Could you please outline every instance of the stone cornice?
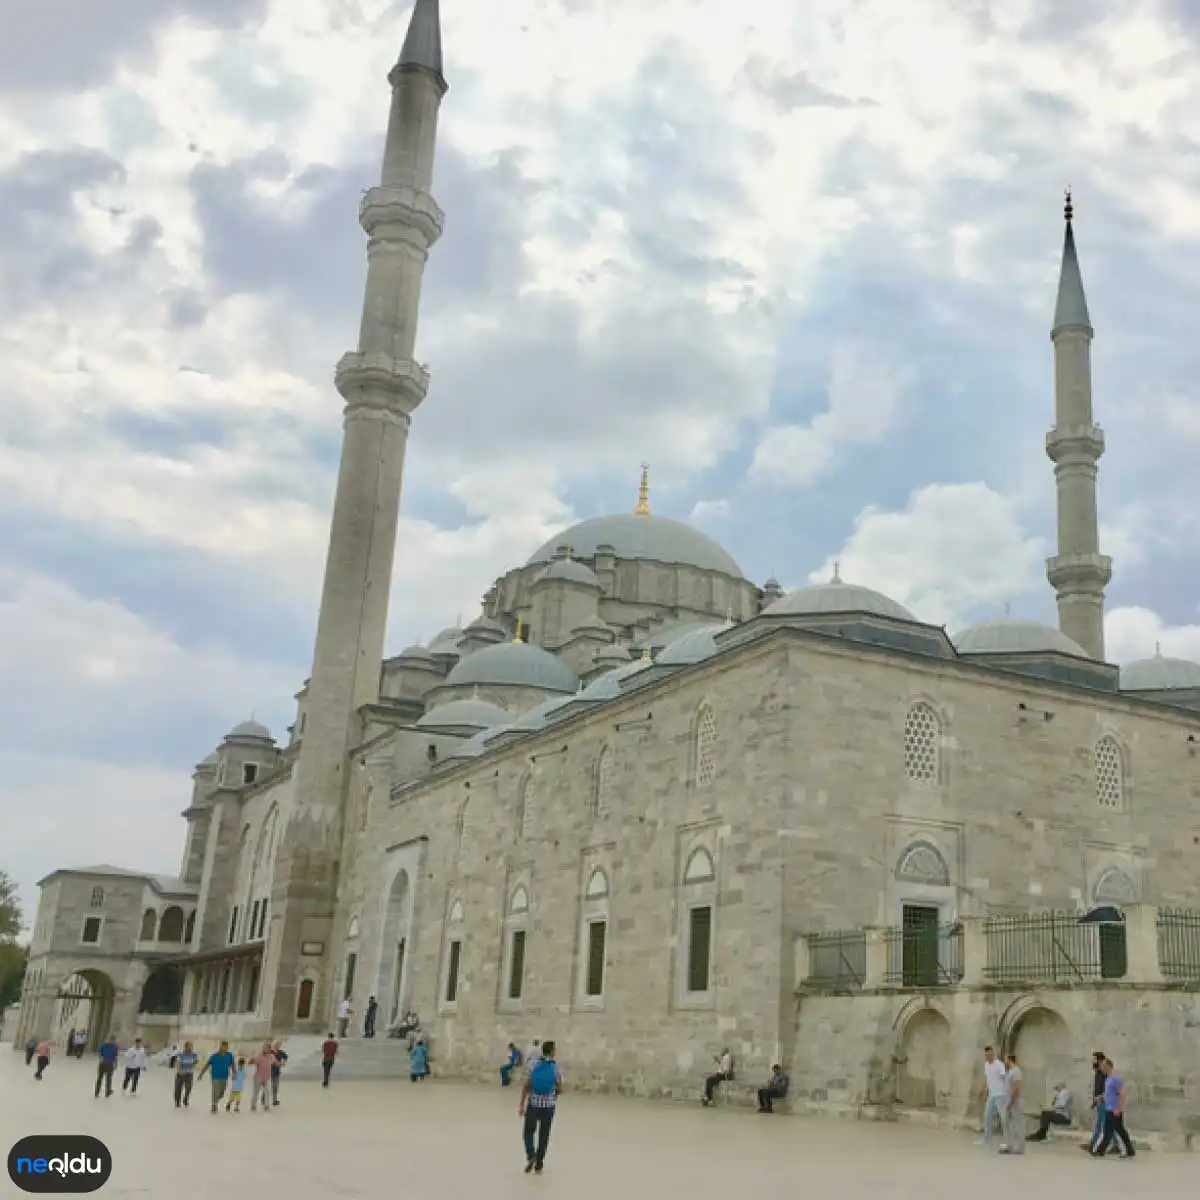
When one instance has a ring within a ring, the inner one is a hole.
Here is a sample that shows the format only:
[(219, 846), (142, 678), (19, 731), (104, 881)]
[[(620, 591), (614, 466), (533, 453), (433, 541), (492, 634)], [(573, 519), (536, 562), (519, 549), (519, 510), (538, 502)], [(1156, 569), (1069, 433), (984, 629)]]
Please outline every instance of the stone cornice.
[(415, 244), (426, 251), (441, 237), (444, 229), (444, 212), (429, 193), (403, 184), (390, 184), (373, 187), (364, 193), (360, 202), (359, 223), (370, 238), (414, 240), (406, 236), (405, 231), (411, 231), (416, 234)]
[(1074, 462), (1093, 463), (1103, 455), (1105, 450), (1105, 440), (1103, 430), (1097, 424), (1058, 427), (1048, 432), (1045, 439), (1046, 455), (1057, 464), (1069, 465)]
[(407, 428), (410, 415), (424, 400), (429, 384), (429, 374), (421, 365), (411, 360), (393, 358), (387, 354), (355, 352), (345, 353), (335, 368), (335, 386), (347, 403), (346, 413), (348, 418), (365, 410), (391, 416)]

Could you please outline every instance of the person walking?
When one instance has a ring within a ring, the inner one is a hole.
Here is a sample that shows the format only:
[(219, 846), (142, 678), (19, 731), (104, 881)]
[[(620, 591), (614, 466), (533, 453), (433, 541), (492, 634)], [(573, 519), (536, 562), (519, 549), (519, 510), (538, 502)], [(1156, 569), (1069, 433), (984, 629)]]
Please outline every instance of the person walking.
[(555, 1043), (549, 1040), (542, 1044), (540, 1058), (524, 1081), (518, 1111), (523, 1120), (523, 1139), (526, 1156), (525, 1173), (542, 1173), (558, 1098), (564, 1087), (562, 1074), (555, 1060)]
[(1094, 1151), (1102, 1139), (1105, 1128), (1105, 1116), (1104, 1097), (1106, 1078), (1103, 1066), (1106, 1056), (1104, 1051), (1094, 1051), (1092, 1057), (1093, 1081), (1091, 1106), (1094, 1113), (1093, 1131), (1090, 1142), (1080, 1148), (1086, 1152)]
[(328, 1088), (332, 1071), (338, 1051), (338, 1042), (331, 1031), (322, 1046), (322, 1057), (323, 1087)]
[(239, 1057), (233, 1072), (231, 1085), (226, 1104), (226, 1112), (240, 1112), (240, 1106), (246, 1079), (246, 1062), (244, 1057)]
[(346, 1038), (350, 1021), (353, 1014), (353, 1008), (349, 999), (347, 998), (340, 1003), (338, 1013), (338, 1037), (343, 1040)]
[(36, 1069), (34, 1078), (39, 1081), (43, 1080), (44, 1073), (50, 1062), (52, 1050), (52, 1043), (47, 1039), (36, 1043)]
[(288, 1055), (283, 1049), (283, 1042), (278, 1040), (273, 1045), (272, 1049), (274, 1061), (271, 1068), (271, 1082), (272, 1106), (279, 1106), (279, 1096), (282, 1070), (288, 1060)]
[(1113, 1144), (1115, 1138), (1119, 1140), (1124, 1149), (1124, 1158), (1135, 1158), (1135, 1150), (1125, 1125), (1126, 1091), (1123, 1078), (1117, 1074), (1112, 1059), (1104, 1058), (1102, 1068), (1106, 1077), (1104, 1094), (1105, 1116), (1105, 1125), (1103, 1137), (1093, 1152), (1093, 1157), (1102, 1158)]
[(185, 1041), (183, 1048), (177, 1051), (174, 1057), (175, 1068), (174, 1089), (174, 1103), (176, 1108), (188, 1107), (193, 1086), (196, 1066), (199, 1060), (191, 1041)]
[(272, 1043), (268, 1041), (263, 1044), (260, 1052), (249, 1061), (254, 1071), (252, 1083), (251, 1111), (256, 1111), (261, 1103), (263, 1112), (269, 1112), (271, 1107), (271, 1073), (276, 1060)]
[(141, 1071), (148, 1065), (148, 1057), (141, 1038), (136, 1038), (134, 1044), (128, 1048), (125, 1054), (125, 1071), (122, 1086), (122, 1093), (127, 1091), (132, 1095), (136, 1094)]
[(220, 1101), (225, 1095), (235, 1064), (235, 1060), (227, 1041), (221, 1041), (218, 1050), (209, 1056), (201, 1070), (199, 1078), (203, 1078), (206, 1073), (211, 1076), (211, 1113), (217, 1113)]
[(106, 1098), (113, 1096), (113, 1078), (119, 1054), (119, 1047), (116, 1041), (110, 1037), (100, 1044), (98, 1051), (98, 1063), (94, 1096), (98, 1099), (104, 1086)]
[(990, 1147), (992, 1138), (993, 1127), (1002, 1128), (1004, 1107), (1006, 1096), (1006, 1072), (1004, 1064), (997, 1058), (993, 1047), (989, 1045), (984, 1048), (984, 1085), (985, 1105), (983, 1117), (982, 1139), (979, 1144)]
[(378, 1005), (375, 995), (370, 995), (368, 999), (364, 1022), (364, 1038), (375, 1038), (376, 1028)]
[(39, 1043), (37, 1037), (30, 1037), (25, 1046), (25, 1064), (27, 1067), (32, 1065), (36, 1052)]
[(728, 1047), (725, 1047), (720, 1055), (714, 1058), (718, 1065), (718, 1071), (706, 1078), (702, 1100), (702, 1105), (711, 1106), (714, 1102), (714, 1095), (716, 1087), (721, 1083), (732, 1079), (733, 1075), (732, 1055)]
[(1016, 1054), (1009, 1054), (1006, 1059), (1007, 1066), (1006, 1077), (1006, 1095), (1004, 1103), (1003, 1142), (1000, 1148), (1001, 1154), (1018, 1155), (1024, 1154), (1026, 1138), (1023, 1087), (1023, 1073), (1018, 1064)]

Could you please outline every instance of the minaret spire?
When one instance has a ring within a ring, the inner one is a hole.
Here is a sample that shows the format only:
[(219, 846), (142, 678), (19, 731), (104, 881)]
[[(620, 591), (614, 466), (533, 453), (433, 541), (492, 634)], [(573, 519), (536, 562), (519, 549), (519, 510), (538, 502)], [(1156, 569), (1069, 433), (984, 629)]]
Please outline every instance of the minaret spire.
[[(280, 845), (271, 898), (272, 930), (261, 976), (271, 1029), (318, 1032), (328, 1024), (327, 1000), (298, 1019), (296, 993), (304, 966), (321, 966), (317, 995), (330, 996), (335, 983), (331, 954), (340, 952), (334, 921), (340, 887), (352, 751), (363, 737), (362, 708), (378, 699), (389, 594), (393, 570), (406, 443), (412, 415), (425, 398), (430, 376), (414, 357), (422, 280), (429, 250), (442, 234), (443, 214), (430, 194), (440, 105), (447, 88), (443, 74), (438, 1), (416, 0), (399, 60), (389, 75), (391, 100), (380, 183), (363, 194), (357, 215), (368, 240), (366, 281), (358, 347), (338, 361), (334, 383), (345, 402), (343, 439), (306, 711), (307, 727), (294, 768), (293, 813)], [(302, 945), (320, 945), (321, 956), (302, 958)]]
[(1093, 336), (1073, 232), (1074, 205), (1068, 189), (1064, 209), (1065, 235), (1052, 334), (1055, 365), (1055, 426), (1046, 438), (1046, 452), (1055, 464), (1058, 524), (1058, 554), (1047, 560), (1047, 578), (1056, 591), (1060, 629), (1095, 658), (1104, 660), (1104, 589), (1111, 577), (1111, 560), (1099, 552), (1096, 485), (1099, 460), (1105, 449), (1103, 432), (1093, 419), (1090, 347)]

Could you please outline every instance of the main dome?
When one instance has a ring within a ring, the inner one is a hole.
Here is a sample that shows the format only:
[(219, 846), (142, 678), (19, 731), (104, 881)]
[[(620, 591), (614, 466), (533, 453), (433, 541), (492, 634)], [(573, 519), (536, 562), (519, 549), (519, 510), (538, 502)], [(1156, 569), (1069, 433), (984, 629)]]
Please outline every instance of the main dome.
[(528, 566), (553, 560), (560, 546), (568, 546), (575, 558), (594, 558), (598, 546), (609, 545), (619, 559), (650, 560), (725, 574), (740, 580), (744, 578), (742, 571), (730, 554), (700, 531), (682, 522), (661, 516), (626, 513), (588, 519), (561, 532), (541, 546), (527, 561)]

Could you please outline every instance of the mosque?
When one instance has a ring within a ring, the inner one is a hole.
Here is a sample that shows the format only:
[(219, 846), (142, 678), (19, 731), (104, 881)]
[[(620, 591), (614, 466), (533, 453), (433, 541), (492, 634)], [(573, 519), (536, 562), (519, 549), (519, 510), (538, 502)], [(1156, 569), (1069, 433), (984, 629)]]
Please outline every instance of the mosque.
[(69, 1025), (150, 1040), (288, 1037), (299, 1051), (329, 1030), (344, 999), (360, 1018), (374, 996), (381, 1036), (368, 1047), (383, 1062), (387, 1026), (409, 1009), (419, 1012), (439, 1074), (491, 1078), (509, 1040), (555, 1037), (576, 1087), (691, 1096), (722, 1046), (731, 1047), (742, 1085), (785, 1063), (796, 1108), (931, 1109), (965, 1119), (974, 1101), (979, 1046), (1018, 1047), (1035, 1090), (1060, 1069), (1080, 1073), (1094, 1044), (1113, 1048), (1139, 1098), (1139, 1125), (1174, 1136), (1196, 1121), (1200, 1027), (1200, 664), (1158, 656), (1119, 669), (1104, 659), (1103, 603), (1112, 565), (1098, 545), (1096, 479), (1105, 439), (1092, 414), (1092, 333), (1069, 206), (1052, 327), (1054, 422), (1046, 443), (1058, 494), (1058, 552), (1046, 565), (1060, 614), (1057, 628), (1012, 618), (981, 623), (952, 636), (885, 595), (840, 578), (785, 593), (774, 579), (753, 583), (728, 551), (690, 525), (653, 513), (646, 471), (633, 511), (584, 520), (541, 546), (488, 587), (479, 617), (386, 659), (383, 650), (407, 434), (430, 380), (414, 356), (422, 272), (444, 218), (430, 192), (444, 79), (438, 0), (417, 0), (395, 69), (381, 179), (361, 200), (368, 264), (360, 343), (336, 365), (335, 384), (345, 401), (344, 438), (312, 669), (282, 741), (254, 720), (239, 724), (196, 766), (177, 877), (106, 865), (60, 869), (43, 879), (16, 1042)]

